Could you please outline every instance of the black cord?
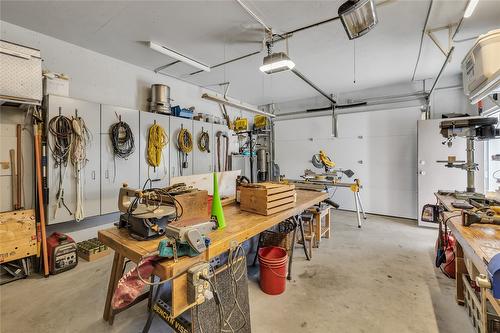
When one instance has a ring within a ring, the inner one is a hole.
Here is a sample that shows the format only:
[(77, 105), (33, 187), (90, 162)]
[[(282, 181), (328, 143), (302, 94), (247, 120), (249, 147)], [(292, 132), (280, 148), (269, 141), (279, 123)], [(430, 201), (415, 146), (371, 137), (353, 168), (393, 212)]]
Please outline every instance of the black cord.
[(198, 140), (198, 147), (200, 151), (210, 153), (210, 149), (209, 145), (210, 139), (208, 131), (204, 131), (202, 130)]
[[(446, 249), (448, 248), (449, 242), (449, 235), (447, 229), (447, 224), (450, 219), (461, 216), (461, 212), (460, 214), (451, 215), (443, 221), (444, 226), (445, 224), (445, 229), (444, 233), (445, 243), (443, 249), (442, 255), (439, 257), (437, 261), (440, 262), (443, 257), (444, 257), (446, 263)], [(456, 254), (453, 250), (453, 259), (448, 262), (443, 268), (441, 264), (439, 267), (442, 273), (447, 277), (451, 279), (454, 278), (448, 274), (445, 270), (448, 266), (452, 264), (456, 258)], [(441, 225), (439, 228), (441, 229)]]
[(62, 168), (66, 169), (70, 155), (73, 138), (73, 128), (71, 119), (60, 114), (54, 117), (49, 121), (48, 128), (49, 132), (52, 136), (53, 140), (52, 146), (49, 145), (49, 149), (51, 150), (52, 156), (55, 162), (55, 167), (59, 169), (59, 173), (58, 190), (56, 196), (58, 203), (58, 207), (63, 206), (71, 216), (72, 212), (66, 204), (64, 198), (64, 191), (63, 184), (65, 173)]
[(126, 122), (120, 121), (110, 126), (109, 132), (110, 137), (113, 148), (114, 155), (124, 159), (130, 156), (134, 152), (135, 148), (134, 136), (130, 127)]

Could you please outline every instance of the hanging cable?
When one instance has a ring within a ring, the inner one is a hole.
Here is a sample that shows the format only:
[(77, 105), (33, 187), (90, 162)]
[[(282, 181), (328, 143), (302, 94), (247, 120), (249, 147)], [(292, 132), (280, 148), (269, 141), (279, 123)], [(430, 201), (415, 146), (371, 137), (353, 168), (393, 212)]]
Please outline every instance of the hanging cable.
[(115, 181), (117, 172), (116, 171), (116, 157), (126, 159), (135, 152), (135, 148), (134, 135), (129, 125), (121, 120), (121, 116), (115, 113), (117, 116), (119, 121), (116, 123), (110, 126), (109, 133), (112, 146), (113, 150), (114, 163), (113, 184)]
[(188, 154), (193, 150), (193, 142), (191, 133), (181, 125), (181, 129), (178, 135), (177, 141), (179, 152), (179, 161), (180, 165), (179, 172), (181, 176), (183, 173), (183, 169), (188, 168), (188, 160), (187, 162)]
[(202, 130), (198, 139), (198, 147), (201, 152), (205, 152), (210, 153), (210, 149), (209, 145), (210, 141), (210, 137), (208, 131), (204, 131), (202, 127)]
[(83, 206), (83, 199), (82, 195), (83, 191), (83, 185), (81, 181), (81, 171), (85, 166), (87, 162), (86, 152), (91, 139), (90, 133), (83, 119), (76, 114), (76, 116), (72, 118), (72, 125), (74, 136), (74, 140), (71, 151), (71, 162), (74, 167), (76, 182), (76, 208), (74, 213), (77, 223), (85, 218)]
[(135, 149), (134, 136), (130, 127), (126, 122), (121, 121), (121, 117), (119, 117), (119, 121), (111, 126), (109, 132), (113, 150), (114, 155), (120, 158), (125, 159), (129, 157), (133, 153)]
[(49, 121), (48, 130), (52, 137), (52, 145), (49, 146), (55, 165), (55, 167), (59, 169), (59, 173), (58, 190), (56, 196), (56, 200), (54, 214), (55, 219), (59, 208), (64, 207), (71, 216), (73, 214), (65, 203), (64, 198), (64, 181), (67, 169), (68, 160), (70, 155), (71, 148), (73, 141), (73, 136), (72, 121), (68, 117), (61, 115), (61, 108), (59, 108), (59, 115), (54, 117)]
[(147, 156), (147, 160), (149, 165), (155, 168), (160, 166), (161, 161), (164, 147), (167, 145), (169, 140), (164, 128), (159, 125), (155, 122), (149, 129), (148, 137)]

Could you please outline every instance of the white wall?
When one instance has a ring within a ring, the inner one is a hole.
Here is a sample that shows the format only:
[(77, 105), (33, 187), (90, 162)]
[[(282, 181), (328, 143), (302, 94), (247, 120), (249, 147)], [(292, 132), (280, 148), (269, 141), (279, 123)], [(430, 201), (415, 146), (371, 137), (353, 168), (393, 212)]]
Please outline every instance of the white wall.
[[(70, 97), (106, 104), (114, 105), (143, 110), (148, 110), (148, 103), (149, 91), (151, 84), (158, 83), (169, 85), (171, 89), (171, 96), (174, 100), (173, 105), (180, 105), (184, 107), (194, 106), (197, 112), (207, 113), (222, 117), (219, 107), (216, 103), (200, 99), (204, 90), (199, 87), (174, 78), (162, 75), (110, 57), (6, 22), (0, 21), (0, 39), (40, 49), (43, 61), (42, 68), (70, 76)], [(90, 218), (78, 224), (71, 222), (49, 228), (49, 232), (56, 229), (68, 233), (79, 240), (95, 237), (100, 225), (106, 224), (106, 226), (117, 219), (116, 213), (109, 216)], [(244, 116), (253, 119), (248, 113), (229, 109), (229, 114), (231, 119), (237, 116)], [(24, 165), (29, 166), (33, 164), (26, 156)], [(30, 182), (27, 176), (24, 183), (29, 187)]]

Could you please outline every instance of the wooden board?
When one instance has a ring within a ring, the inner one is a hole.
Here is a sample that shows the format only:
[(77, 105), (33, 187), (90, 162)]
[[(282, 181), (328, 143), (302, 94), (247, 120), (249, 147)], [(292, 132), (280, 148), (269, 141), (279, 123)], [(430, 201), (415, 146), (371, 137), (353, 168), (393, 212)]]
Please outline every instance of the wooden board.
[(36, 254), (37, 248), (36, 229), (35, 214), (34, 210), (30, 209), (28, 210), (24, 210), (0, 213), (0, 263), (3, 263), (22, 258)]
[(181, 220), (186, 219), (205, 217), (209, 217), (208, 206), (208, 192), (205, 190), (198, 191), (176, 195), (175, 198), (178, 202), (176, 205), (180, 210), (179, 203), (182, 207), (182, 215)]
[[(206, 190), (208, 193), (208, 195), (213, 195), (213, 176), (212, 172), (207, 174), (201, 174), (195, 175), (174, 177), (170, 179), (170, 184), (183, 183), (189, 186), (192, 186), (200, 190)], [(226, 197), (235, 196), (236, 192), (236, 178), (241, 174), (241, 170), (232, 171), (218, 172), (218, 179), (219, 195), (222, 197)]]

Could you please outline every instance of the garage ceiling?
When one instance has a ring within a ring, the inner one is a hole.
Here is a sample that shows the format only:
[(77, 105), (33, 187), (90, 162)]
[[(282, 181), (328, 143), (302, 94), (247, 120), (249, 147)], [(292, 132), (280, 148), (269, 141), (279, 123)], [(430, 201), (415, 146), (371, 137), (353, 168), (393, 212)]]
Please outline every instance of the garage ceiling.
[[(202, 86), (231, 81), (230, 96), (256, 105), (307, 98), (318, 94), (289, 71), (268, 76), (258, 70), (265, 52), (259, 42), (265, 37), (258, 24), (234, 1), (1, 1), (1, 20), (39, 32), (151, 70), (174, 60), (147, 48), (146, 41), (154, 41), (212, 66), (255, 51), (261, 53), (201, 74), (189, 75), (197, 70), (185, 64), (175, 64), (162, 72)], [(378, 8), (379, 23), (374, 30), (356, 41), (349, 41), (340, 22), (336, 21), (296, 33), (289, 40), (289, 54), (301, 72), (328, 93), (336, 93), (410, 81), (418, 52), (421, 33), (430, 1), (400, 1), (389, 2)], [(342, 1), (243, 1), (277, 33), (288, 31), (336, 16), (337, 10)], [(465, 20), (456, 40), (464, 40), (500, 27), (500, 2), (481, 0), (471, 18)], [(467, 0), (435, 1), (429, 21), (429, 29), (459, 22)], [(436, 76), (444, 60), (444, 56), (426, 36), (423, 45), (422, 55), (417, 71), (416, 79), (432, 78)], [(460, 73), (460, 62), (473, 43), (471, 39), (456, 44), (455, 54), (444, 75)], [(284, 43), (277, 43), (274, 49), (284, 49)], [(356, 61), (356, 81), (354, 84), (354, 54)], [(441, 37), (446, 42), (446, 35), (442, 32)]]

